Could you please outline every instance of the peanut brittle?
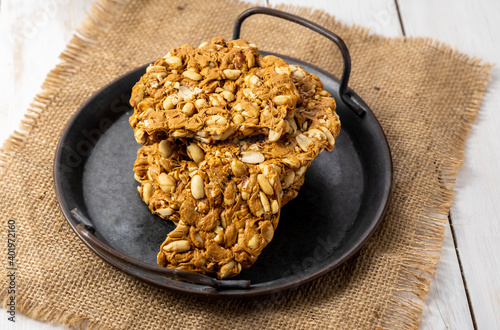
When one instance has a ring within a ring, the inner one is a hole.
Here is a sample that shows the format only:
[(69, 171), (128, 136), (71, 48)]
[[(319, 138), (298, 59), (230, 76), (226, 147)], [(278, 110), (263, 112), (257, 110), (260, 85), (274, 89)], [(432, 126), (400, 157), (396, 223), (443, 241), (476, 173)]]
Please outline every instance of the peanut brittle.
[[(178, 228), (168, 235), (158, 256), (159, 265), (198, 272), (216, 272), (219, 277), (234, 275), (253, 264), (262, 250), (272, 240), (272, 235), (278, 224), (280, 207), (296, 196), (304, 180), (306, 169), (323, 149), (333, 147), (323, 130), (311, 127), (306, 132), (296, 124), (297, 130), (276, 142), (271, 143), (260, 137), (209, 144), (193, 140), (167, 140), (140, 148), (135, 166), (136, 178), (142, 184), (138, 190), (152, 212), (177, 224)], [(335, 134), (338, 127), (338, 120), (331, 125)], [(304, 121), (302, 127), (308, 126), (308, 121)]]
[[(168, 235), (158, 256), (158, 263), (163, 266), (204, 273), (215, 272), (222, 278), (236, 274), (253, 264), (262, 250), (271, 240), (278, 223), (282, 193), (282, 185), (280, 176), (281, 168), (270, 160), (259, 163), (246, 163), (238, 159), (234, 154), (239, 148), (238, 144), (227, 141), (223, 147), (203, 144), (204, 150), (196, 144), (180, 145), (171, 143), (172, 152), (169, 158), (163, 158), (157, 144), (143, 147), (136, 163), (136, 177), (141, 183), (139, 190), (144, 200), (153, 212), (176, 223), (178, 227)], [(188, 155), (192, 158), (203, 161), (197, 163), (193, 160), (180, 160)], [(298, 175), (296, 180), (299, 185), (303, 182)]]
[(264, 134), (271, 141), (275, 141), (289, 129), (284, 120), (292, 117), (299, 97), (299, 93), (293, 82), (288, 64), (283, 60), (274, 56), (261, 57), (255, 46), (240, 39), (227, 43), (219, 37), (196, 48), (186, 45), (172, 50), (164, 57), (148, 67), (147, 71), (133, 89), (130, 103), (134, 108), (134, 113), (130, 118), (137, 142), (143, 144), (158, 142), (168, 136), (193, 138), (206, 142), (229, 139), (234, 137)]
[[(235, 275), (255, 262), (266, 245), (271, 241), (278, 224), (281, 207), (296, 196), (303, 182), (306, 170), (314, 159), (324, 150), (332, 151), (341, 125), (335, 110), (335, 102), (316, 76), (273, 56), (260, 57), (254, 47), (239, 39), (227, 44), (219, 37), (197, 49), (184, 46), (171, 52), (168, 56), (155, 64), (134, 88), (131, 103), (136, 110), (130, 119), (137, 141), (144, 145), (138, 152), (134, 167), (135, 177), (141, 184), (138, 190), (142, 198), (154, 214), (174, 222), (178, 227), (167, 236), (158, 254), (158, 262), (161, 266), (202, 273), (215, 273), (221, 278)], [(162, 63), (174, 63), (176, 68), (186, 67), (192, 68), (208, 52), (204, 65), (213, 68), (226, 68), (239, 71), (236, 79), (223, 78), (204, 82), (208, 72), (188, 70), (196, 73), (202, 78), (188, 73), (194, 83), (178, 77), (173, 80), (165, 79), (172, 75), (160, 75)], [(189, 88), (189, 98), (179, 99), (179, 95), (184, 95)], [(192, 109), (185, 114), (186, 104), (194, 104)], [(245, 60), (234, 64), (241, 53)], [(204, 108), (195, 105), (203, 100)]]

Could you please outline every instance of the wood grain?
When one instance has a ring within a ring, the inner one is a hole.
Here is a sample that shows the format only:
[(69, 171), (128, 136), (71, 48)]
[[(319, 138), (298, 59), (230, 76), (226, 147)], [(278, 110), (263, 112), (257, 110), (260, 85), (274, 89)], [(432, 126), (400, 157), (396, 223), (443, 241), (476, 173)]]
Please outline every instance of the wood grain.
[[(478, 329), (500, 329), (500, 260), (498, 256), (500, 249), (500, 213), (497, 204), (500, 199), (500, 176), (497, 168), (500, 163), (500, 149), (498, 145), (500, 134), (498, 127), (500, 120), (500, 70), (496, 66), (492, 72), (491, 80), (477, 119), (466, 142), (465, 162), (459, 173), (456, 186), (456, 195), (451, 212), (452, 221), (459, 253), (476, 323)], [(461, 1), (443, 0), (438, 2), (429, 0), (415, 2), (410, 0), (398, 0), (407, 35), (432, 37), (445, 42), (455, 49), (483, 59), (490, 62), (500, 61), (500, 2), (484, 0), (472, 1)]]
[(372, 33), (380, 34), (389, 37), (398, 37), (402, 35), (401, 29), (394, 0), (378, 0), (368, 1), (354, 0), (350, 1), (332, 0), (316, 0), (312, 1), (290, 0), (269, 0), (269, 5), (273, 6), (282, 5), (289, 5), (307, 7), (315, 9), (321, 9), (337, 18), (346, 24), (353, 24), (369, 28)]
[(0, 4), (0, 44), (2, 48), (0, 55), (0, 75), (2, 79), (2, 88), (0, 88), (0, 114), (2, 119), (0, 123), (0, 140), (2, 144), (13, 131), (17, 130), (26, 110), (36, 94), (40, 91), (40, 87), (47, 74), (59, 62), (58, 57), (83, 19), (92, 1), (88, 0), (78, 1), (56, 0), (47, 1), (25, 0), (21, 1), (11, 0), (3, 0)]
[(431, 283), (430, 291), (425, 301), (423, 314), (421, 320), (420, 329), (433, 329), (437, 330), (444, 329), (473, 329), (473, 324), (461, 275), (450, 227), (448, 223), (446, 229), (440, 259), (435, 276)]
[[(500, 160), (500, 154), (495, 145), (500, 133), (495, 128), (495, 121), (500, 122), (500, 114), (496, 110), (500, 104), (500, 94), (499, 73), (495, 70), (490, 88), (490, 94), (486, 96), (477, 125), (473, 129), (466, 148), (466, 160), (457, 183), (457, 194), (452, 211), (452, 217), (457, 241), (479, 328), (499, 328), (500, 300), (498, 276), (494, 273), (500, 270), (498, 258), (488, 258), (487, 252), (500, 250), (499, 214), (493, 205), (500, 199), (499, 180), (495, 166)], [(82, 20), (92, 1), (88, 0), (73, 2), (65, 0), (53, 0), (42, 2), (34, 0), (1, 0), (0, 5), (0, 74), (2, 81), (0, 91), (0, 143), (4, 141), (17, 127), (29, 104), (38, 91), (46, 75), (58, 62), (58, 57)], [(430, 36), (444, 41), (464, 52), (485, 58), (490, 61), (500, 60), (500, 53), (492, 49), (500, 43), (493, 31), (500, 31), (497, 18), (500, 13), (498, 2), (482, 0), (474, 3), (447, 0), (436, 3), (429, 0), (417, 2), (398, 0), (406, 33), (413, 36)], [(437, 273), (424, 307), (421, 329), (470, 329), (472, 324), (453, 240), (448, 226)], [(368, 27), (375, 33), (390, 37), (397, 37), (402, 35), (394, 0), (354, 1), (325, 0), (304, 2), (297, 0), (282, 1), (268, 0), (270, 5), (284, 4), (308, 6), (317, 9), (323, 9), (345, 23)], [(65, 327), (35, 321), (18, 314), (15, 326), (4, 317), (0, 317), (0, 329), (60, 329)], [(265, 6), (264, 0), (246, 1)]]
[[(431, 283), (431, 287), (424, 306), (421, 324), (421, 329), (444, 329), (448, 328), (455, 329), (467, 329), (473, 326), (464, 286), (462, 280), (460, 269), (449, 224), (447, 226), (440, 262), (436, 271), (435, 279)], [(399, 20), (395, 2), (382, 0), (366, 2), (362, 1), (352, 1), (346, 2), (337, 0), (329, 1), (316, 1), (307, 5), (314, 8), (323, 9), (328, 13), (337, 17), (347, 24), (356, 24), (370, 27), (375, 33), (390, 37), (402, 37), (402, 29)], [(301, 5), (301, 1), (288, 1), (270, 0), (270, 5), (283, 4)], [(402, 20), (405, 26), (406, 15)]]
[[(40, 91), (40, 87), (49, 71), (59, 62), (58, 56), (62, 52), (81, 23), (92, 2), (91, 0), (70, 1), (66, 0), (50, 0), (46, 1), (28, 0), (1, 0), (0, 5), (0, 77), (2, 77), (0, 91), (0, 144), (4, 142), (13, 131), (18, 129), (19, 124), (35, 95)], [(6, 312), (2, 312), (0, 318), (0, 330), (17, 330), (40, 329), (44, 330), (67, 329), (67, 327), (34, 320), (16, 312), (16, 324), (8, 321)]]

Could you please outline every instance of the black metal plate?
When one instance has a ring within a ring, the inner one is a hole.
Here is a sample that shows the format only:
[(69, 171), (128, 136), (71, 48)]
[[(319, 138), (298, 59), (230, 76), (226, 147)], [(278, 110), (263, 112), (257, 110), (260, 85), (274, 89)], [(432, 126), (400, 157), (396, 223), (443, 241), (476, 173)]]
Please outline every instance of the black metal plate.
[[(337, 111), (341, 119), (342, 129), (332, 153), (323, 152), (306, 172), (306, 180), (297, 198), (283, 208), (279, 225), (272, 242), (268, 245), (254, 265), (234, 278), (251, 280), (252, 286), (247, 290), (229, 290), (219, 291), (210, 287), (182, 282), (147, 273), (123, 261), (113, 258), (90, 246), (92, 250), (108, 262), (129, 274), (156, 285), (177, 291), (206, 295), (225, 296), (253, 296), (294, 287), (327, 273), (355, 254), (372, 234), (384, 215), (391, 190), (392, 176), (392, 162), (386, 138), (375, 116), (354, 92), (350, 91), (354, 100), (369, 110), (363, 118), (352, 112), (340, 99), (337, 92), (339, 84), (337, 78), (314, 66), (279, 54), (290, 64), (298, 64), (318, 76), (337, 101)], [(70, 212), (76, 207), (91, 221), (99, 238), (108, 245), (129, 256), (155, 265), (157, 250), (174, 225), (151, 214), (138, 195), (132, 169), (139, 145), (135, 141), (128, 119), (133, 110), (128, 104), (131, 88), (145, 71), (144, 66), (122, 76), (101, 89), (78, 110), (63, 132), (56, 154), (54, 166), (55, 189), (62, 210), (73, 230), (77, 224)]]

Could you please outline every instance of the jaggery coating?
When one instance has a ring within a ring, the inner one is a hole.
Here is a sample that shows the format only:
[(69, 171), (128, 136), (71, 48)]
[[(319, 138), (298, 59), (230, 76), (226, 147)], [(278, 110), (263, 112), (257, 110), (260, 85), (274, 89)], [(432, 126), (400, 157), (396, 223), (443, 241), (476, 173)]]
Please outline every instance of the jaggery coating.
[[(138, 142), (145, 145), (138, 151), (134, 168), (135, 178), (142, 185), (137, 189), (151, 212), (178, 225), (166, 238), (158, 254), (158, 264), (166, 267), (202, 273), (215, 273), (220, 278), (237, 275), (242, 269), (250, 267), (273, 237), (279, 221), (281, 207), (294, 198), (303, 184), (306, 170), (323, 150), (332, 150), (340, 130), (340, 122), (335, 110), (335, 101), (315, 75), (308, 73), (299, 66), (291, 65), (274, 56), (261, 57), (256, 51), (256, 47), (241, 40), (232, 41), (227, 44), (219, 37), (195, 50), (190, 45), (177, 48), (155, 63), (136, 85), (130, 102), (136, 110), (130, 119)], [(185, 88), (197, 92), (173, 105), (166, 101), (173, 94), (178, 101), (180, 95), (186, 92)], [(159, 73), (166, 62), (166, 75), (158, 76), (156, 84), (150, 73)], [(221, 68), (217, 75), (199, 67)], [(276, 105), (277, 96), (286, 98), (282, 104)], [(204, 99), (206, 108), (195, 106)], [(201, 78), (191, 73), (185, 74), (183, 70), (197, 72)], [(223, 70), (239, 71), (237, 77), (229, 76), (235, 72)], [(247, 61), (237, 62), (240, 55)], [(219, 94), (224, 100), (213, 95)]]
[(158, 142), (168, 136), (194, 138), (204, 142), (210, 142), (231, 139), (239, 136), (266, 135), (271, 141), (275, 141), (290, 128), (285, 124), (285, 118), (292, 118), (300, 95), (293, 82), (288, 64), (283, 60), (275, 56), (262, 57), (254, 46), (241, 39), (227, 43), (219, 37), (197, 49), (187, 45), (172, 50), (164, 57), (148, 67), (147, 71), (133, 88), (130, 102), (134, 109), (134, 113), (130, 118), (130, 123), (134, 129), (136, 140), (143, 145)]

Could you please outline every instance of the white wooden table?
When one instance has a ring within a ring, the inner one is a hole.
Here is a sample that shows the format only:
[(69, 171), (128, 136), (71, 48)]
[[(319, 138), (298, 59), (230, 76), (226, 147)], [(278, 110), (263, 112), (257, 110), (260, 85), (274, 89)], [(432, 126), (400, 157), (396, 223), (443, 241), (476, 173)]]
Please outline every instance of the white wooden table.
[[(500, 70), (497, 66), (492, 73), (491, 80), (478, 117), (467, 140), (464, 165), (459, 174), (455, 188), (456, 194), (449, 218), (440, 262), (428, 296), (425, 302), (421, 329), (500, 329), (500, 212), (495, 205), (500, 199), (500, 176), (497, 165), (500, 161), (500, 147), (496, 146), (500, 138)], [(46, 75), (58, 62), (58, 57), (83, 19), (92, 2), (91, 0), (70, 1), (66, 0), (0, 0), (0, 142), (3, 143), (18, 126), (33, 97), (37, 94)], [(373, 32), (389, 37), (433, 37), (464, 53), (481, 58), (488, 62), (500, 62), (500, 0), (422, 0), (418, 1), (406, 0), (350, 0), (294, 1), (270, 0), (266, 1), (250, 0), (261, 5), (274, 5), (282, 3), (307, 6), (324, 10), (345, 23), (369, 27)], [(7, 314), (3, 310), (0, 314), (0, 329), (61, 329), (65, 327), (32, 320), (17, 313), (15, 325), (7, 320)]]

